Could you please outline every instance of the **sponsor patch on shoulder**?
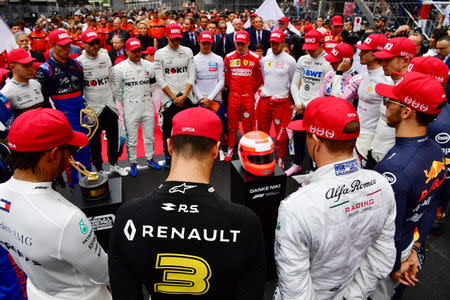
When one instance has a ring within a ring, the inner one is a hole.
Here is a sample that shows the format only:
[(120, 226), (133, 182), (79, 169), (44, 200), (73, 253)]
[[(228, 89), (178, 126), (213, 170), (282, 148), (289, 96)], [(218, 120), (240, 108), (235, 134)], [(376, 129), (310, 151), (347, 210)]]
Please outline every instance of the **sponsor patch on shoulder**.
[(358, 166), (356, 159), (353, 159), (353, 160), (336, 164), (334, 164), (334, 168), (336, 176), (339, 176), (351, 173), (356, 171), (359, 169)]

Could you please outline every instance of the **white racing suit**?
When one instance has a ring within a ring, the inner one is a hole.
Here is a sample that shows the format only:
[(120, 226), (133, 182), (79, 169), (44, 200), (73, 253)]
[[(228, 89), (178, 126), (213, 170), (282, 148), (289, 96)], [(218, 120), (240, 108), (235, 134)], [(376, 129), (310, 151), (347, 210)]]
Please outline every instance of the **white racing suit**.
[(117, 100), (123, 103), (124, 109), (123, 114), (126, 132), (128, 160), (132, 163), (136, 163), (137, 154), (136, 150), (138, 138), (138, 132), (139, 124), (141, 123), (143, 134), (145, 153), (148, 160), (153, 158), (154, 154), (154, 112), (153, 103), (151, 98), (152, 92), (152, 88), (151, 84), (155, 81), (153, 64), (147, 61), (142, 59), (137, 63), (131, 61), (128, 59), (114, 66), (112, 79), (113, 85), (113, 92)]
[(62, 299), (85, 300), (108, 300), (112, 299), (106, 286), (109, 282), (107, 255), (98, 242), (91, 224), (83, 212), (51, 188), (51, 182), (33, 182), (23, 181), (12, 178), (0, 186), (0, 247), (4, 247), (11, 255), (16, 263), (28, 275), (27, 286), (27, 292), (29, 300), (58, 300)]
[(375, 171), (360, 169), (356, 157), (323, 166), (307, 176), (306, 185), (281, 202), (278, 213), (278, 220), (275, 235), (275, 256), (279, 280), (274, 299), (343, 299), (366, 299), (375, 289), (378, 283), (390, 273), (394, 264), (396, 253), (394, 241), (396, 208), (393, 191), (387, 180)]

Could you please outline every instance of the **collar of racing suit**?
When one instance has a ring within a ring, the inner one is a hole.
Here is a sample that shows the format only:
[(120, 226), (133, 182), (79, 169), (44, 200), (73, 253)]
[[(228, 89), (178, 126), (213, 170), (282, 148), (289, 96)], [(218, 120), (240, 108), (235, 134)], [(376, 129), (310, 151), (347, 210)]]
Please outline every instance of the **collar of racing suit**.
[(328, 164), (323, 166), (319, 168), (315, 171), (309, 174), (293, 176), (294, 181), (295, 180), (302, 185), (306, 185), (319, 179), (336, 177), (347, 174), (352, 173), (360, 169), (360, 163), (353, 157), (348, 159)]

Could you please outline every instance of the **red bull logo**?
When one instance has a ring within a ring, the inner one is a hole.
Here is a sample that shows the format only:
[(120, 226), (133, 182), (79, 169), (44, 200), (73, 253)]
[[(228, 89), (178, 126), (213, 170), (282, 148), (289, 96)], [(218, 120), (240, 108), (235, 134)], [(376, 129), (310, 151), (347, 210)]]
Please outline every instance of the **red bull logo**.
[(443, 160), (441, 161), (433, 161), (433, 162), (429, 171), (425, 170), (424, 171), (426, 178), (427, 178), (426, 183), (429, 183), (432, 179), (437, 178), (437, 176), (442, 172), (440, 171), (445, 171), (445, 161)]

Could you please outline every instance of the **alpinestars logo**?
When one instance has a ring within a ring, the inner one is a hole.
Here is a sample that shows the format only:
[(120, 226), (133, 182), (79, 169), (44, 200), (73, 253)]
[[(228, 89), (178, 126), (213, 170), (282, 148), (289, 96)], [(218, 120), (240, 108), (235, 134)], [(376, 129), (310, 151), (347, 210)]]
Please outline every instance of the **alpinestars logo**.
[(162, 204), (161, 208), (166, 211), (171, 211), (175, 210), (176, 205), (171, 203), (162, 203)]
[(197, 187), (197, 185), (188, 185), (185, 183), (182, 184), (177, 186), (175, 186), (169, 189), (169, 193), (175, 193), (179, 192), (183, 194), (185, 194), (185, 191), (189, 189), (191, 189)]
[(134, 239), (136, 233), (136, 229), (132, 220), (128, 220), (124, 228), (124, 233), (128, 240), (131, 241)]

